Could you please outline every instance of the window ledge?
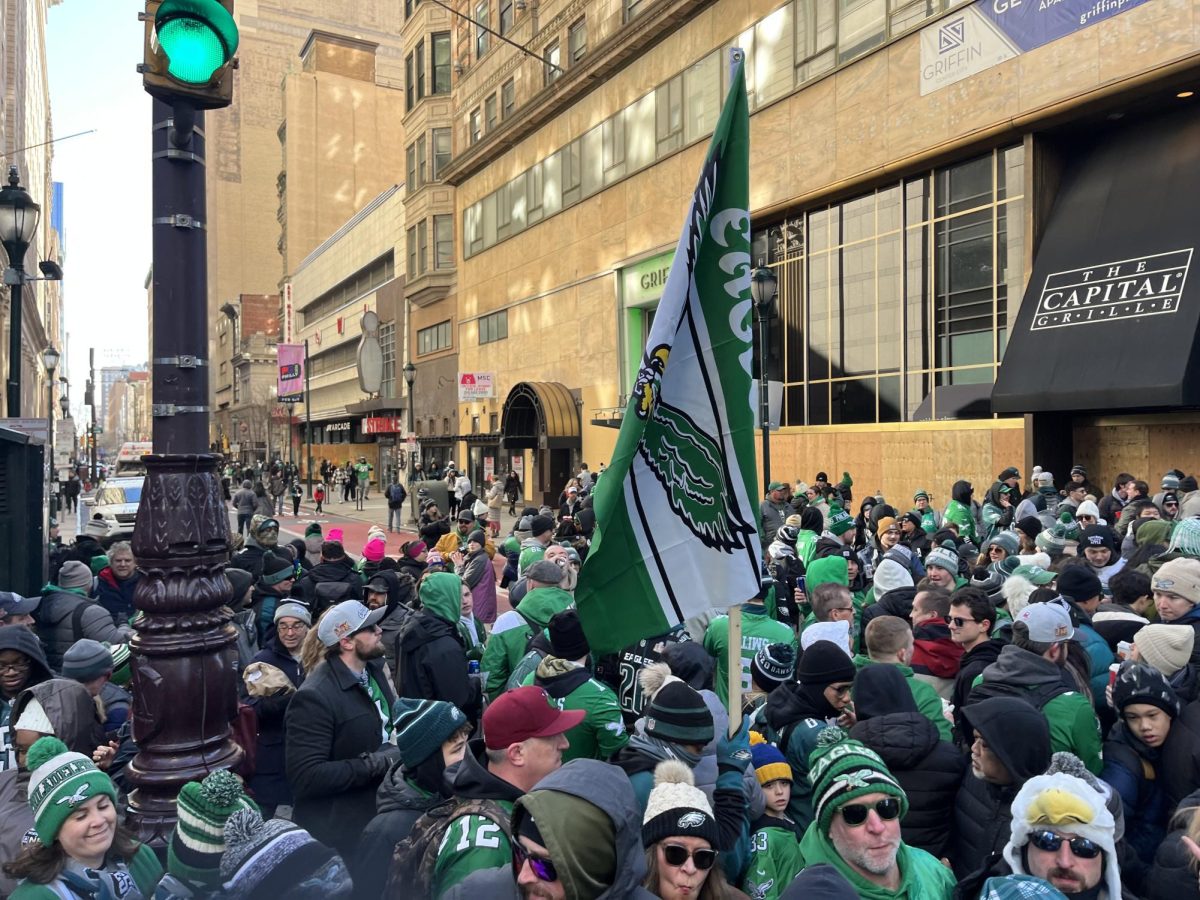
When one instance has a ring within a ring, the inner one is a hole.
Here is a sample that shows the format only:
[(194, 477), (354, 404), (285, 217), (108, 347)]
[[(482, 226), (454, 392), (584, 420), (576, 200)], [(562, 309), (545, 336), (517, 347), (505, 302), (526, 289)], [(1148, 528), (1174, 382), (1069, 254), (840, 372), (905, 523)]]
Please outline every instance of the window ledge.
[(450, 292), (455, 282), (456, 276), (455, 268), (448, 269), (436, 269), (410, 279), (405, 284), (405, 299), (417, 307), (424, 307), (429, 306), (445, 298)]

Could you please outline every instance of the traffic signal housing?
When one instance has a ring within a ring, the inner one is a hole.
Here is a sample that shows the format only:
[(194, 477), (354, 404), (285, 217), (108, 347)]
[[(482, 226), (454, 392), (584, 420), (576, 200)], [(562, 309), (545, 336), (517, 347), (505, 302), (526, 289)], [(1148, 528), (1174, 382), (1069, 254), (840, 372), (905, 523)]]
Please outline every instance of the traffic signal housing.
[(165, 102), (187, 101), (197, 110), (227, 107), (232, 102), (233, 70), (238, 65), (235, 56), (239, 41), (238, 29), (233, 17), (233, 0), (147, 0), (145, 11), (141, 16), (145, 27), (144, 62), (139, 66), (145, 91)]

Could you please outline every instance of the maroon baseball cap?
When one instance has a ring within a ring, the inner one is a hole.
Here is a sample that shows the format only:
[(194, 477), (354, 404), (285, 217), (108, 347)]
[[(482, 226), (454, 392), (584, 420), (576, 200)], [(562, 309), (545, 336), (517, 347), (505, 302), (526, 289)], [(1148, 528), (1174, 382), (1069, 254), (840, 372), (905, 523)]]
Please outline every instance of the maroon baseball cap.
[(550, 697), (543, 688), (535, 686), (523, 686), (503, 693), (489, 705), (483, 716), (482, 722), (486, 747), (493, 750), (499, 750), (533, 737), (549, 737), (561, 734), (581, 723), (586, 715), (584, 710), (560, 710), (551, 705)]

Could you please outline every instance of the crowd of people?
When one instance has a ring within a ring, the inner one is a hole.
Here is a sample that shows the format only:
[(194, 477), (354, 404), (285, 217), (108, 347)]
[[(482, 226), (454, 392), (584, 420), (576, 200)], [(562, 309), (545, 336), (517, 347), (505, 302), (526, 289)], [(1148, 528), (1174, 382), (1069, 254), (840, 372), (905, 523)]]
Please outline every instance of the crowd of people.
[(1129, 474), (1101, 493), (1078, 465), (1063, 484), (1036, 468), (1027, 489), (1017, 468), (1004, 469), (977, 503), (971, 483), (959, 481), (942, 509), (920, 488), (906, 501), (853, 497), (853, 479), (771, 484), (761, 505), (763, 588), (741, 606), (741, 644), (732, 648), (728, 598), (713, 598), (713, 611), (613, 654), (593, 654), (572, 597), (593, 536), (596, 475), (583, 468), (553, 506), (524, 508), (507, 536), (494, 529), (492, 496), (509, 501), (499, 480), (447, 511), (422, 494), (418, 536), (390, 548), (392, 526), (375, 525), (353, 560), (340, 529), (309, 523), (304, 538), (281, 544), (275, 516), (253, 511), (227, 573), (242, 703), (255, 725), (235, 731), (251, 763), (184, 786), (166, 856), (158, 856), (121, 825), (133, 755), (128, 642), (138, 626), (132, 595), (140, 576), (128, 544), (103, 545), (87, 532), (56, 556), (52, 581), (37, 598), (0, 593), (0, 761), (0, 893), (20, 898), (395, 897), (470, 898), (849, 898), (927, 900), (1024, 897), (1175, 900), (1200, 894), (1200, 492), (1194, 478), (1170, 471), (1157, 492)]

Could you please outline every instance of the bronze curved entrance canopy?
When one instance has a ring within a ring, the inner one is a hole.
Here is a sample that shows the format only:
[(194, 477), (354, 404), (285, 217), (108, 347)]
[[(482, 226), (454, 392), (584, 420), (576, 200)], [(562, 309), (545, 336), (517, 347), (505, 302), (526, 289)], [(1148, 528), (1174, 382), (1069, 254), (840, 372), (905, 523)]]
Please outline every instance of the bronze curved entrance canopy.
[(567, 386), (557, 382), (519, 382), (511, 389), (504, 403), (501, 428), (503, 446), (512, 449), (566, 449), (578, 447), (581, 439), (581, 426), (578, 406)]

